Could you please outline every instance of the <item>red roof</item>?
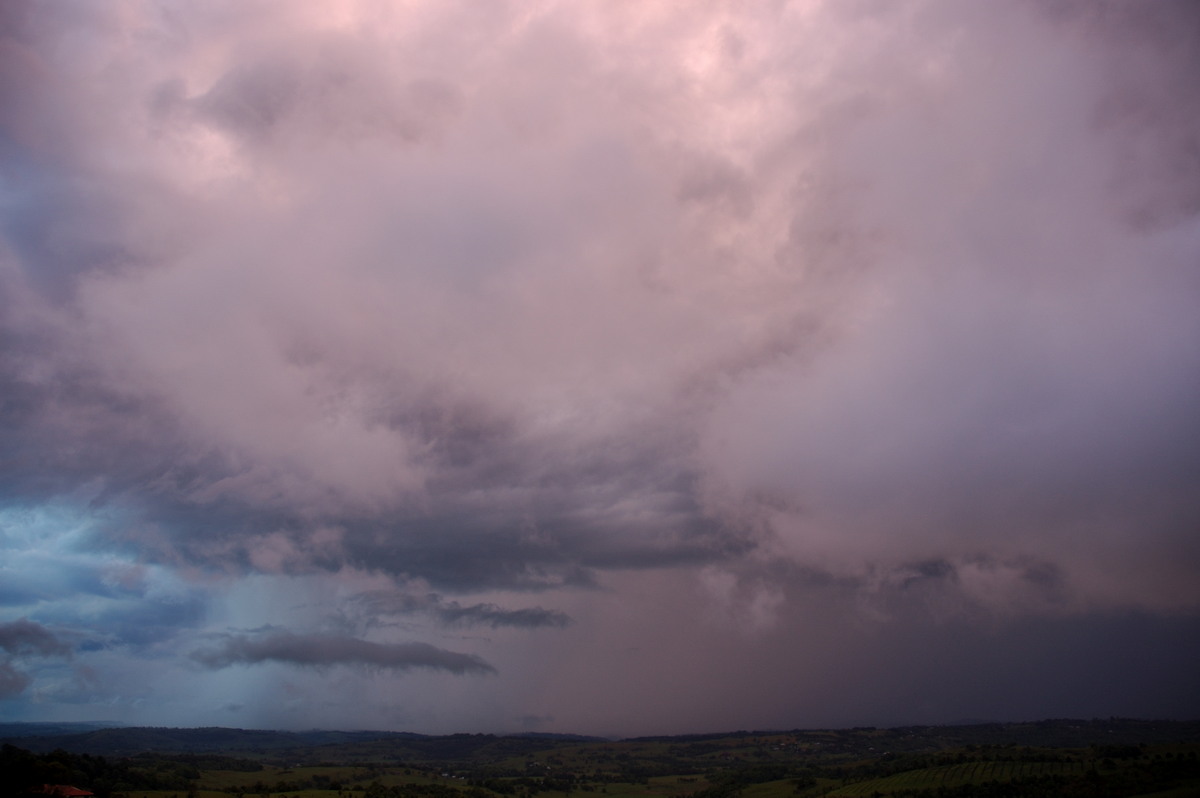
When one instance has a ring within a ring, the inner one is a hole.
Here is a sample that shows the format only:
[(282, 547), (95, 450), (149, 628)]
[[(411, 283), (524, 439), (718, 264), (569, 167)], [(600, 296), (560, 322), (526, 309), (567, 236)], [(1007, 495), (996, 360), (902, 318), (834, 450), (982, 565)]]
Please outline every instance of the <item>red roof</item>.
[(58, 796), (61, 798), (80, 798), (84, 796), (94, 796), (92, 792), (68, 785), (58, 785), (44, 784), (33, 792), (49, 795)]

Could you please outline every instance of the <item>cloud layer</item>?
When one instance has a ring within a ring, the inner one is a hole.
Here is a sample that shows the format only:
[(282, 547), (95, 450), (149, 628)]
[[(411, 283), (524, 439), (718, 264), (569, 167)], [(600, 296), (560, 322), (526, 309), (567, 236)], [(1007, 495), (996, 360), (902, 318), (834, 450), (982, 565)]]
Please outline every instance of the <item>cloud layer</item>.
[(470, 673), (494, 673), (495, 669), (476, 656), (446, 651), (424, 643), (380, 644), (345, 636), (323, 635), (297, 635), (287, 632), (270, 632), (265, 634), (230, 636), (216, 647), (193, 652), (193, 659), (209, 668), (223, 668), (238, 664), (253, 664), (272, 661), (302, 666), (321, 667), (344, 664), (403, 671), (415, 668), (442, 670), (457, 674)]
[[(1200, 16), (1188, 3), (706, 3), (683, 14), (670, 3), (329, 3), (215, 2), (175, 8), (133, 0), (104, 6), (9, 3), (0, 18), (0, 605), (12, 645), (0, 681), (12, 717), (100, 704), (149, 722), (345, 723), (334, 706), (307, 710), (287, 697), (314, 688), (379, 713), (373, 723), (433, 730), (520, 728), (522, 718), (551, 718), (566, 731), (628, 732), (1003, 715), (1004, 698), (963, 690), (955, 702), (931, 696), (955, 662), (976, 668), (1029, 631), (1025, 655), (1045, 664), (1042, 696), (1061, 686), (1048, 627), (1096, 655), (1135, 637), (1160, 665), (1161, 694), (1077, 692), (1079, 713), (1159, 713), (1173, 690), (1185, 715), (1200, 707), (1184, 666), (1197, 646), (1200, 449), (1200, 108), (1189, 101), (1200, 66)], [(847, 663), (878, 657), (884, 637), (905, 657), (935, 638), (949, 653), (861, 707), (845, 713)], [(253, 707), (225, 718), (167, 697), (201, 662), (204, 705)], [(837, 689), (780, 702), (788, 672)], [(28, 628), (75, 649), (41, 651)], [(712, 699), (713, 683), (758, 685)], [(284, 693), (247, 701), (268, 677)], [(1021, 713), (1064, 714), (1049, 697)]]

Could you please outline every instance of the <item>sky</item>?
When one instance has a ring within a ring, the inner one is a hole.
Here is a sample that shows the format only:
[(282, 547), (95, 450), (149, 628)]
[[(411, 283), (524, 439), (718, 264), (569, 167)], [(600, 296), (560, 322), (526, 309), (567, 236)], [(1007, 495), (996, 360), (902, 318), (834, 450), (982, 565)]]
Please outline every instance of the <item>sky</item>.
[(0, 4), (0, 721), (102, 720), (141, 725), (629, 735), (1071, 717), (1200, 718), (1200, 8), (1189, 2), (838, 0), (674, 3), (645, 0), (46, 2)]

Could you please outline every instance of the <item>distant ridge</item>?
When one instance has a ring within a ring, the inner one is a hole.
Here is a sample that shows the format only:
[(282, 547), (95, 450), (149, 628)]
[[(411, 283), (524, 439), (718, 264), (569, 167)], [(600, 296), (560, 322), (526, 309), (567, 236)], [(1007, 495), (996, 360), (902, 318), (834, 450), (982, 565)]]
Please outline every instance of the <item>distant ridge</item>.
[(12, 737), (33, 737), (55, 735), (68, 735), (81, 734), (97, 730), (124, 727), (122, 723), (110, 721), (90, 721), (88, 722), (18, 722), (0, 723), (0, 739)]
[(558, 740), (573, 742), (606, 742), (611, 741), (616, 738), (611, 738), (587, 735), (564, 733), (542, 732), (522, 732), (503, 736), (520, 738)]
[(0, 724), (0, 742), (8, 743), (40, 754), (58, 748), (72, 752), (119, 756), (128, 756), (150, 751), (179, 753), (220, 752), (266, 752), (289, 749), (354, 744), (385, 739), (404, 740), (423, 739), (424, 735), (405, 732), (360, 731), (356, 732), (318, 730), (303, 732), (290, 732), (218, 727), (189, 728), (145, 727), (90, 728), (64, 733), (40, 729), (29, 732), (29, 724)]
[(1135, 744), (1185, 740), (1200, 741), (1200, 721), (1159, 721), (1109, 718), (1105, 719), (1058, 719), (1019, 723), (986, 722), (962, 725), (910, 726), (876, 730), (873, 726), (838, 730), (747, 731), (630, 738), (620, 741), (582, 735), (531, 732), (510, 735), (460, 734), (436, 736), (409, 732), (312, 730), (295, 732), (217, 727), (191, 728), (143, 727), (116, 727), (102, 723), (0, 723), (0, 742), (40, 754), (59, 749), (74, 753), (124, 757), (150, 752), (176, 754), (221, 754), (276, 761), (319, 761), (325, 759), (345, 762), (400, 761), (425, 762), (494, 761), (572, 745), (617, 742), (666, 742), (695, 744), (710, 741), (786, 734), (813, 738), (826, 734), (893, 737), (892, 749), (937, 750), (958, 746), (1008, 744), (1061, 747), (1083, 747), (1116, 743)]
[(460, 734), (433, 736), (409, 732), (312, 730), (298, 732), (215, 727), (193, 728), (143, 727), (97, 728), (68, 734), (28, 733), (28, 724), (0, 724), (0, 743), (13, 745), (35, 753), (47, 753), (58, 748), (73, 753), (123, 757), (152, 752), (174, 754), (217, 754), (255, 757), (260, 759), (305, 761), (323, 758), (363, 762), (381, 760), (437, 761), (500, 759), (582, 742), (605, 742), (605, 738), (565, 734), (537, 733), (503, 736), (487, 734)]
[[(651, 778), (683, 789), (662, 794), (698, 798), (851, 798), (870, 795), (959, 798), (1078, 795), (1200, 795), (1200, 721), (1148, 721), (1111, 718), (1086, 720), (1057, 719), (1025, 723), (758, 731), (611, 740), (556, 733), (425, 735), (399, 732), (314, 730), (294, 732), (224, 728), (103, 728), (77, 734), (19, 737), (0, 748), (0, 796), (17, 795), (48, 783), (69, 783), (102, 797), (152, 790), (179, 795), (235, 789), (247, 795), (370, 795), (374, 798), (516, 798), (584, 792), (652, 796)], [(33, 753), (19, 746), (36, 745), (43, 753)]]

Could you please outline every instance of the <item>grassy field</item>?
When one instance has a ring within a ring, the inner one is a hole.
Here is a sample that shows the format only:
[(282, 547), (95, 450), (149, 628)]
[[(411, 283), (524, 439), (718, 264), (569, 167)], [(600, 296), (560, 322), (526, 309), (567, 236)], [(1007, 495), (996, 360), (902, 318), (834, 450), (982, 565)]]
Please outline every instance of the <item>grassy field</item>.
[(970, 784), (975, 785), (999, 781), (1008, 782), (1047, 776), (1077, 776), (1086, 773), (1084, 762), (1008, 762), (979, 761), (974, 762), (911, 770), (886, 777), (847, 785), (824, 794), (834, 798), (845, 798), (880, 794), (887, 795), (904, 790), (935, 790), (941, 787), (957, 787)]
[[(97, 789), (102, 798), (634, 798), (798, 798), (936, 795), (941, 790), (952, 790), (957, 798), (994, 793), (1001, 784), (1005, 795), (1055, 795), (1060, 787), (1079, 795), (1100, 794), (1133, 798), (1176, 798), (1200, 794), (1200, 724), (1109, 721), (1050, 721), (1018, 726), (868, 728), (650, 738), (619, 741), (467, 735), (430, 738), (392, 734), (377, 739), (358, 733), (305, 747), (285, 747), (296, 740), (294, 734), (269, 747), (273, 738), (227, 730), (203, 730), (204, 738), (243, 745), (204, 751), (196, 741), (191, 751), (108, 753), (106, 761), (49, 749), (45, 755), (5, 748), (9, 774), (26, 769), (30, 785), (47, 781), (34, 775), (40, 767), (76, 774), (56, 781)], [(118, 739), (123, 746), (148, 739), (187, 740), (179, 730), (145, 730)]]
[(1143, 793), (1136, 796), (1131, 796), (1131, 798), (1196, 798), (1200, 793), (1200, 785), (1193, 784), (1177, 787), (1172, 789), (1150, 793)]
[[(364, 798), (373, 785), (417, 797), (424, 788), (436, 787), (445, 795), (461, 794), (464, 798), (721, 798), (865, 798), (1004, 782), (1018, 782), (1054, 777), (1076, 779), (1132, 772), (1137, 762), (1113, 763), (1076, 750), (1074, 757), (1058, 756), (1056, 761), (1027, 752), (1027, 758), (977, 759), (909, 769), (873, 779), (859, 775), (873, 760), (851, 762), (842, 766), (845, 775), (794, 776), (748, 783), (734, 783), (725, 778), (732, 773), (745, 772), (742, 762), (771, 760), (762, 756), (763, 742), (755, 740), (750, 747), (729, 745), (716, 750), (722, 764), (708, 773), (680, 773), (647, 777), (632, 781), (618, 780), (612, 775), (635, 760), (645, 767), (665, 767), (686, 753), (707, 758), (711, 753), (650, 742), (627, 749), (582, 746), (498, 763), (511, 775), (484, 779), (414, 768), (352, 765), (291, 767), (265, 766), (258, 771), (204, 770), (192, 790), (129, 791), (121, 798), (259, 798)], [(1200, 794), (1200, 779), (1185, 777), (1181, 782), (1158, 792), (1114, 792), (1144, 798), (1179, 798)], [(1158, 749), (1158, 761), (1182, 761), (1195, 754), (1200, 745)], [(570, 790), (549, 787), (569, 772), (574, 780)], [(767, 746), (787, 744), (772, 740)], [(513, 776), (514, 771), (533, 775)], [(488, 783), (499, 792), (482, 787)]]

